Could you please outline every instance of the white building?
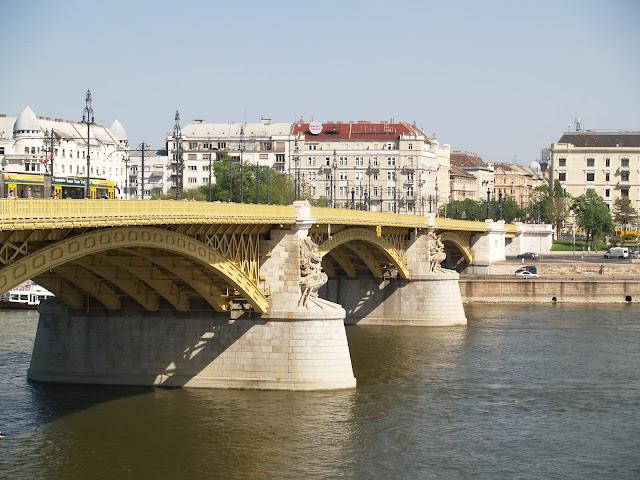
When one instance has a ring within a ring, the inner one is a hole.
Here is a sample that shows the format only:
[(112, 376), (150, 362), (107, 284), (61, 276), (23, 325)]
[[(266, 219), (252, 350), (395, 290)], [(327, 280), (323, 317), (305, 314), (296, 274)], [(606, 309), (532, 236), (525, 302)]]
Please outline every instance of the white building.
[(123, 191), (126, 198), (143, 198), (142, 193), (142, 186), (144, 181), (144, 199), (149, 199), (159, 195), (167, 193), (171, 186), (170, 175), (170, 164), (168, 155), (166, 150), (160, 150), (151, 148), (146, 145), (144, 159), (144, 176), (143, 171), (142, 151), (141, 148), (129, 150), (129, 179)]
[(582, 130), (578, 121), (575, 132), (567, 132), (555, 143), (551, 144), (551, 157), (550, 180), (559, 180), (566, 192), (576, 197), (585, 193), (587, 189), (594, 189), (604, 200), (611, 210), (615, 200), (621, 197), (629, 197), (634, 208), (640, 209), (640, 131), (612, 131)]
[[(17, 118), (0, 114), (0, 164), (3, 172), (22, 173), (52, 173), (57, 177), (86, 177), (87, 125), (78, 122), (63, 120), (59, 118), (37, 117), (28, 105), (22, 111)], [(115, 120), (110, 128), (95, 124), (90, 126), (89, 143), (91, 168), (90, 177), (101, 178), (115, 181), (119, 190), (118, 195), (122, 197), (125, 175), (125, 157), (128, 147), (127, 135), (119, 121)], [(53, 135), (53, 172), (50, 172), (51, 164), (49, 140)]]
[[(292, 133), (297, 143), (297, 157), (290, 162), (291, 172), (295, 174), (299, 167), (304, 188), (310, 191), (313, 198), (324, 197), (330, 206), (350, 208), (364, 208), (372, 210), (416, 214), (435, 212), (448, 201), (450, 186), (449, 176), (450, 156), (449, 145), (440, 146), (437, 140), (426, 135), (414, 125), (406, 123), (358, 121), (354, 122), (316, 122), (306, 123), (301, 121), (293, 124)], [(296, 152), (295, 142), (292, 155)]]
[[(239, 161), (241, 147), (243, 163), (273, 167), (282, 172), (288, 171), (287, 164), (293, 139), (291, 132), (291, 123), (272, 123), (270, 119), (264, 118), (259, 123), (207, 123), (202, 120), (196, 120), (182, 128), (182, 151), (184, 164), (183, 179), (183, 188), (187, 190), (208, 184), (210, 163), (228, 156), (235, 161)], [(166, 140), (168, 154), (170, 158), (168, 188), (176, 187), (176, 167), (174, 159), (175, 148), (172, 134), (167, 134)]]

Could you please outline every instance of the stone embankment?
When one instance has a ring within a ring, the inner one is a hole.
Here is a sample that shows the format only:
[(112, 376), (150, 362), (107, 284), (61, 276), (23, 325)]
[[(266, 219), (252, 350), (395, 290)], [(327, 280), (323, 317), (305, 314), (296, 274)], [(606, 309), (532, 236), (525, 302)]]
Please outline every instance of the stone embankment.
[(534, 262), (538, 270), (539, 278), (532, 279), (515, 277), (514, 272), (521, 264), (510, 262), (491, 265), (491, 275), (461, 275), (459, 282), (460, 288), (464, 303), (621, 303), (640, 303), (640, 262), (636, 261), (619, 262), (615, 261), (593, 262), (570, 262)]

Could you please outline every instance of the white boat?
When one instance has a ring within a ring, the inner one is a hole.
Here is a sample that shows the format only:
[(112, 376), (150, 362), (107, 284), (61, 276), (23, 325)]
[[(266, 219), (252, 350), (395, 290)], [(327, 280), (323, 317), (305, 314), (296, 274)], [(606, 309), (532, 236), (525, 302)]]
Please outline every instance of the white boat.
[(54, 294), (34, 282), (28, 281), (5, 293), (0, 296), (0, 308), (14, 308), (35, 309), (41, 301), (54, 296)]

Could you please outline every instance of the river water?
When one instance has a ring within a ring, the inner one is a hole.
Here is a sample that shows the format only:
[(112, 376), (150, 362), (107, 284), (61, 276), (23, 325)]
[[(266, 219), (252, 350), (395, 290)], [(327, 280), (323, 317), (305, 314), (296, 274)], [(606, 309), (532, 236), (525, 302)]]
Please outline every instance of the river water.
[(435, 328), (358, 326), (346, 328), (358, 387), (354, 391), (307, 393), (57, 385), (30, 383), (25, 379), (38, 316), (33, 312), (0, 312), (0, 428), (6, 437), (0, 440), (0, 478), (59, 479), (126, 478), (147, 479), (238, 478), (314, 478), (541, 479), (640, 479), (640, 313), (637, 306), (477, 306), (467, 307), (469, 322), (467, 327)]

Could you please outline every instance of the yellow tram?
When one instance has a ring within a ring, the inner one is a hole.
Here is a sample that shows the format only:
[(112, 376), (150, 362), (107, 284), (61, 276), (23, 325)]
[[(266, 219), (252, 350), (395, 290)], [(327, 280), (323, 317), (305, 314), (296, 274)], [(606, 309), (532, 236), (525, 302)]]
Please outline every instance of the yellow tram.
[[(79, 177), (52, 177), (44, 175), (17, 173), (0, 173), (0, 197), (5, 198), (48, 198), (52, 197), (62, 199), (83, 199), (86, 179)], [(90, 198), (96, 199), (103, 198), (115, 199), (117, 188), (114, 181), (96, 178), (90, 178)]]

